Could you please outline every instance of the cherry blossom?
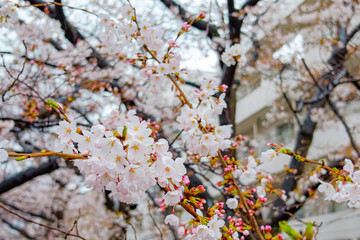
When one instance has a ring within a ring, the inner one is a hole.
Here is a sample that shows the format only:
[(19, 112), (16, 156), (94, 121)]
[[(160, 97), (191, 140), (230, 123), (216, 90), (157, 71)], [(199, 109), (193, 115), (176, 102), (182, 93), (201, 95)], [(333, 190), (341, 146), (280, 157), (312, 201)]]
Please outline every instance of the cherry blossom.
[(222, 61), (228, 66), (235, 65), (236, 61), (237, 62), (240, 67), (244, 66), (246, 62), (246, 58), (242, 52), (241, 54), (242, 48), (243, 47), (239, 44), (234, 44), (229, 48), (224, 51), (221, 56)]
[[(266, 192), (277, 194), (283, 199), (287, 196), (280, 190), (271, 187), (271, 176), (259, 170), (258, 166), (269, 162), (276, 157), (277, 152), (272, 149), (262, 153), (258, 160), (254, 151), (247, 147), (249, 155), (240, 161), (236, 155), (223, 155), (223, 151), (230, 152), (236, 150), (242, 143), (237, 139), (231, 139), (232, 125), (219, 126), (217, 122), (219, 116), (227, 106), (225, 100), (227, 85), (221, 85), (220, 78), (199, 78), (199, 88), (187, 89), (183, 85), (185, 76), (190, 76), (186, 69), (182, 68), (181, 55), (177, 52), (180, 44), (177, 40), (180, 35), (191, 31), (191, 27), (194, 22), (206, 17), (202, 13), (195, 20), (183, 23), (175, 39), (165, 41), (164, 29), (146, 22), (140, 22), (132, 5), (123, 6), (116, 17), (102, 13), (97, 13), (100, 33), (94, 41), (99, 45), (95, 47), (89, 45), (91, 41), (79, 40), (72, 46), (68, 46), (56, 53), (48, 49), (38, 56), (34, 53), (37, 45), (47, 42), (55, 36), (63, 36), (50, 29), (44, 33), (38, 32), (29, 24), (25, 22), (18, 25), (17, 12), (13, 4), (7, 2), (0, 7), (0, 27), (7, 27), (17, 32), (20, 38), (30, 42), (34, 39), (41, 39), (36, 43), (25, 45), (27, 58), (34, 54), (37, 59), (29, 62), (31, 68), (50, 78), (48, 86), (55, 85), (54, 89), (30, 89), (40, 95), (49, 96), (64, 84), (57, 96), (67, 96), (64, 106), (53, 110), (59, 110), (56, 120), (61, 116), (66, 120), (60, 121), (55, 131), (58, 137), (53, 146), (57, 156), (62, 155), (67, 160), (74, 156), (82, 159), (72, 160), (83, 176), (86, 185), (99, 191), (109, 191), (112, 198), (127, 203), (140, 203), (145, 197), (145, 193), (156, 184), (164, 193), (160, 209), (164, 210), (168, 206), (173, 206), (173, 213), (165, 218), (165, 224), (178, 227), (180, 220), (174, 213), (176, 205), (180, 205), (195, 218), (178, 228), (178, 234), (187, 239), (221, 239), (227, 234), (235, 239), (243, 239), (250, 234), (249, 229), (256, 231), (256, 223), (249, 227), (240, 220), (228, 216), (229, 228), (225, 230), (223, 202), (215, 203), (213, 208), (207, 210), (205, 218), (200, 211), (206, 201), (196, 194), (206, 191), (202, 185), (191, 188), (184, 163), (200, 163), (195, 170), (201, 170), (202, 164), (217, 171), (216, 167), (222, 166), (223, 179), (218, 186), (225, 186), (224, 191), (237, 196), (226, 200), (226, 206), (231, 209), (237, 209), (239, 196), (247, 216), (250, 220), (266, 200)], [(319, 192), (323, 192), (328, 200), (339, 202), (347, 202), (349, 207), (360, 207), (360, 170), (356, 171), (351, 160), (346, 159), (344, 167), (330, 183), (320, 181)], [(175, 145), (181, 149), (181, 154), (170, 148), (167, 140), (157, 136), (160, 126), (155, 123), (163, 116), (152, 110), (156, 107), (146, 103), (150, 94), (175, 96), (177, 102), (167, 110), (168, 119), (176, 120), (172, 130), (180, 131)], [(237, 65), (241, 68), (246, 66), (245, 52), (240, 44), (236, 43), (221, 53), (222, 62), (227, 66)], [(67, 118), (65, 114), (72, 111), (70, 105), (82, 101), (85, 97), (89, 99), (90, 118), (86, 124)], [(39, 114), (40, 106), (37, 99), (29, 99), (22, 100), (27, 107), (23, 113), (31, 123)], [(335, 4), (327, 10), (330, 14), (339, 6), (344, 16), (328, 14), (346, 24), (351, 13), (350, 9), (339, 4)], [(155, 124), (138, 117), (135, 110), (130, 110), (133, 104), (144, 112), (140, 114), (154, 113)], [(99, 67), (97, 55), (106, 57), (112, 67), (108, 69)], [(312, 119), (319, 121), (325, 108), (316, 111), (312, 109)], [(67, 76), (66, 81), (58, 80), (49, 73), (50, 66), (55, 68), (56, 76)], [(7, 135), (14, 126), (14, 121), (11, 126), (1, 127), (0, 137)], [(9, 155), (4, 149), (0, 149), (0, 161), (6, 160)], [(103, 117), (111, 106), (120, 110), (111, 112), (107, 117)], [(103, 101), (95, 108), (91, 103), (101, 97)], [(254, 188), (242, 188), (237, 182), (246, 185), (254, 183)], [(270, 235), (271, 226), (265, 226), (260, 229)], [(256, 16), (258, 9), (245, 9), (245, 11)], [(0, 148), (4, 148), (9, 143), (5, 140), (0, 142)], [(29, 90), (22, 93), (22, 89), (16, 85), (16, 90), (26, 96)], [(337, 47), (345, 47), (344, 42), (338, 41)], [(74, 87), (76, 91), (72, 97), (68, 94)], [(232, 17), (238, 17), (244, 13), (233, 13)], [(158, 94), (167, 90), (171, 90), (171, 94)], [(102, 93), (106, 96), (97, 96), (97, 92)], [(44, 10), (49, 14), (48, 5)], [(260, 68), (271, 67), (264, 64)], [(311, 178), (317, 178), (316, 172)], [(12, 85), (7, 80), (5, 85)], [(42, 153), (49, 153), (45, 148)], [(345, 96), (338, 94), (340, 98)]]
[(61, 143), (71, 146), (72, 142), (77, 143), (77, 149), (73, 144), (72, 151), (84, 154), (89, 158), (86, 160), (75, 160), (75, 164), (85, 176), (85, 181), (89, 187), (93, 187), (99, 190), (105, 189), (111, 191), (110, 196), (125, 202), (132, 203), (137, 203), (143, 198), (146, 190), (152, 186), (158, 181), (161, 186), (172, 189), (172, 191), (168, 191), (164, 198), (166, 205), (174, 205), (180, 201), (182, 196), (182, 192), (176, 189), (180, 187), (183, 176), (186, 172), (183, 162), (185, 161), (180, 158), (172, 161), (172, 155), (168, 150), (168, 142), (164, 139), (160, 139), (156, 144), (151, 136), (152, 131), (148, 127), (147, 123), (135, 116), (133, 111), (129, 111), (127, 114), (121, 113), (111, 113), (108, 118), (104, 118), (104, 123), (109, 127), (114, 127), (108, 130), (101, 124), (95, 125), (89, 130), (77, 131), (75, 123), (70, 123), (66, 121), (61, 121), (57, 130)]
[(179, 218), (173, 214), (169, 215), (167, 215), (165, 219), (165, 224), (169, 224), (170, 225), (176, 227), (179, 225)]
[(228, 208), (232, 209), (236, 209), (238, 206), (238, 200), (235, 198), (230, 198), (226, 200), (226, 204)]
[(270, 149), (265, 152), (262, 152), (261, 154), (261, 158), (260, 158), (262, 162), (266, 163), (272, 161), (276, 156), (276, 152), (274, 150)]

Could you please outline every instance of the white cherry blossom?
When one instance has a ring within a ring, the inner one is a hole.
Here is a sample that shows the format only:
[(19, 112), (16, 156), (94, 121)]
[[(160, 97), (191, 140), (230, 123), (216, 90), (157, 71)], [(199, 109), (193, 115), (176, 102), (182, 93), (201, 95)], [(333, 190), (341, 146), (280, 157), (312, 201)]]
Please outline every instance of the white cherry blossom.
[(170, 225), (176, 227), (179, 225), (179, 218), (173, 214), (169, 215), (167, 215), (165, 219), (165, 224), (169, 224)]
[(238, 200), (235, 198), (230, 198), (226, 200), (226, 204), (228, 208), (232, 209), (236, 209), (238, 205)]

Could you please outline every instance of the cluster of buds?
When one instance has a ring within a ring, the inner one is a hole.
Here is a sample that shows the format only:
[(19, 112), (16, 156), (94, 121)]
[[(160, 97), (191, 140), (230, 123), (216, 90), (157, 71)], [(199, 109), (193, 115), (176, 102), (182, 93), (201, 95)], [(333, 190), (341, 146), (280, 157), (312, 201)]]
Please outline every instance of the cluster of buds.
[[(224, 231), (224, 235), (230, 239), (239, 239), (243, 240), (247, 236), (250, 234), (251, 226), (248, 225), (243, 222), (242, 218), (235, 219), (230, 216), (227, 219), (229, 223), (228, 227), (225, 226), (223, 229)], [(239, 234), (243, 235), (240, 238)]]
[(155, 139), (157, 136), (158, 132), (159, 132), (161, 127), (161, 123), (157, 122), (158, 121), (153, 121), (151, 122), (149, 118), (146, 122), (147, 122), (148, 128), (150, 128), (152, 130), (151, 137)]
[(29, 122), (33, 122), (37, 117), (39, 115), (39, 111), (40, 107), (39, 104), (35, 98), (33, 98), (28, 101), (27, 100), (23, 100), (23, 103), (25, 107), (24, 111), (22, 114)]
[(187, 185), (184, 190), (184, 202), (190, 206), (193, 210), (193, 207), (188, 203), (192, 203), (195, 206), (200, 209), (204, 209), (203, 204), (207, 203), (206, 202), (206, 200), (195, 196), (206, 191), (203, 185), (198, 185), (200, 186), (190, 188), (190, 190)]

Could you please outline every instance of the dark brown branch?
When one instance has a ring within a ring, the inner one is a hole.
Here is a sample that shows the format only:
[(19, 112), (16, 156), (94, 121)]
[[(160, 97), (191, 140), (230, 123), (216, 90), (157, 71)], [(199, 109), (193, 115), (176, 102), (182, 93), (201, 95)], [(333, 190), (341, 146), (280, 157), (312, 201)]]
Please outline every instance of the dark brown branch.
[(0, 194), (2, 194), (29, 181), (38, 176), (49, 173), (59, 168), (59, 166), (57, 162), (57, 157), (50, 157), (49, 161), (40, 165), (39, 167), (31, 167), (15, 175), (8, 178), (7, 178), (0, 183)]
[[(313, 122), (311, 118), (311, 110), (314, 108), (320, 108), (324, 106), (326, 102), (324, 98), (319, 101), (311, 105), (307, 112), (305, 120), (303, 122), (302, 127), (297, 134), (296, 143), (294, 148), (294, 152), (298, 155), (302, 156), (306, 156), (310, 147), (315, 129), (317, 125), (317, 122)], [(290, 169), (297, 169), (296, 173), (288, 173), (286, 176), (284, 181), (281, 186), (281, 189), (285, 190), (287, 195), (291, 191), (292, 191), (296, 188), (297, 184), (296, 176), (302, 174), (304, 163), (298, 161), (293, 157), (290, 164)], [(283, 206), (285, 205), (284, 201), (279, 198), (274, 205), (276, 207)], [(316, 95), (317, 96), (321, 95), (321, 91), (319, 90)]]
[(12, 208), (13, 209), (22, 213), (24, 213), (34, 217), (42, 218), (43, 219), (50, 222), (54, 222), (55, 221), (54, 219), (47, 216), (43, 213), (35, 213), (28, 211), (26, 211), (14, 205), (9, 203), (6, 201), (2, 199), (0, 199), (0, 202), (7, 206)]
[(351, 42), (351, 40), (356, 34), (356, 33), (360, 31), (360, 24), (359, 24), (348, 34), (347, 39), (347, 44), (350, 40)]
[(11, 229), (16, 230), (18, 232), (23, 236), (28, 239), (35, 239), (35, 238), (29, 235), (25, 230), (21, 228), (16, 226), (10, 222), (3, 218), (1, 218), (1, 221), (8, 225)]
[[(297, 103), (297, 107), (296, 111), (299, 112), (303, 109), (304, 105), (309, 105), (314, 104), (320, 101), (324, 98), (330, 95), (331, 91), (338, 85), (344, 83), (348, 83), (346, 82), (340, 82), (341, 79), (345, 76), (346, 76), (347, 72), (346, 68), (343, 68), (333, 81), (329, 81), (331, 82), (323, 89), (322, 88), (322, 93), (319, 95), (315, 95), (312, 99), (308, 100), (299, 100)], [(322, 75), (325, 76), (329, 76), (326, 78), (332, 78), (331, 75), (332, 75), (332, 71), (331, 71), (324, 74)], [(351, 82), (357, 82), (355, 81), (348, 81)]]
[(345, 120), (339, 112), (337, 108), (333, 102), (331, 100), (329, 96), (327, 96), (327, 100), (330, 107), (335, 114), (338, 118), (344, 127), (349, 138), (351, 144), (353, 148), (357, 154), (358, 157), (360, 157), (360, 154), (359, 149), (356, 143), (354, 138), (353, 137), (349, 127), (346, 122)]
[(249, 6), (253, 7), (257, 5), (259, 1), (262, 1), (260, 0), (247, 0), (243, 5), (241, 8), (241, 9), (245, 9), (245, 7)]
[[(234, 77), (237, 66), (237, 63), (227, 68), (221, 61), (221, 65), (223, 69), (223, 75), (221, 80), (221, 84), (224, 84), (228, 86), (228, 90), (225, 96), (225, 101), (228, 107), (224, 109), (220, 117), (220, 125), (232, 124), (234, 127), (235, 125), (236, 94), (235, 93), (236, 89), (236, 85)], [(234, 0), (228, 0), (227, 4), (229, 12), (229, 23), (230, 37), (232, 44), (237, 43), (241, 41), (240, 37), (241, 29), (244, 19), (248, 15), (246, 14), (240, 19), (231, 14), (237, 10), (234, 7)], [(247, 6), (254, 6), (261, 1), (259, 0), (250, 0), (245, 2), (242, 8), (243, 10)]]
[(80, 116), (82, 116), (90, 126), (93, 125), (93, 124), (90, 119), (86, 116), (86, 113), (84, 113), (79, 109), (75, 107), (72, 106), (71, 109), (72, 109), (76, 112), (80, 114)]
[(60, 44), (58, 42), (51, 38), (52, 39), (48, 39), (50, 40), (50, 44), (53, 45), (54, 48), (59, 51), (63, 51), (64, 50)]
[[(198, 20), (200, 21), (195, 22), (192, 26), (202, 31), (206, 31), (207, 32), (207, 36), (211, 39), (215, 36), (219, 36), (218, 30), (217, 32), (218, 27), (213, 24), (210, 24), (210, 23), (203, 20)], [(166, 7), (170, 9), (173, 8), (177, 8), (179, 17), (184, 21), (190, 22), (192, 20), (188, 17), (190, 17), (186, 10), (179, 4), (172, 0), (161, 0), (161, 1)]]
[[(326, 97), (320, 97), (323, 96), (323, 90), (319, 89), (313, 98), (320, 100), (310, 104), (310, 105), (307, 111), (306, 116), (302, 124), (303, 128), (299, 130), (298, 135), (297, 133), (296, 143), (294, 148), (294, 152), (298, 155), (302, 156), (306, 156), (311, 145), (313, 136), (318, 122), (313, 122), (311, 118), (311, 110), (315, 108), (319, 108), (324, 107), (327, 101)], [(296, 177), (302, 174), (304, 165), (305, 164), (293, 158), (291, 159), (290, 168), (293, 169), (297, 169), (296, 173), (287, 173), (286, 177), (281, 186), (281, 189), (285, 190), (287, 195), (291, 191), (295, 189), (297, 185)], [(328, 73), (324, 74), (322, 78), (324, 79), (328, 79), (328, 82), (334, 82), (338, 81), (344, 74), (347, 70), (342, 70), (335, 77)], [(280, 198), (274, 203), (274, 207), (278, 207), (285, 206), (285, 202)], [(331, 81), (331, 78), (335, 78), (335, 80)]]
[(323, 90), (321, 86), (319, 84), (317, 79), (315, 78), (310, 69), (306, 63), (304, 58), (302, 57), (301, 56), (301, 60), (306, 70), (313, 81), (317, 87), (321, 90)]
[[(73, 45), (77, 45), (76, 44), (79, 39), (81, 40), (85, 40), (85, 37), (78, 31), (76, 27), (71, 24), (67, 19), (64, 13), (61, 5), (55, 5), (55, 7), (51, 6), (47, 6), (50, 13), (49, 16), (59, 21), (61, 25), (61, 28), (64, 30), (65, 36)], [(105, 68), (110, 67), (110, 64), (92, 47), (91, 46), (92, 52), (91, 56), (97, 59), (97, 63), (100, 68)], [(41, 0), (29, 0), (30, 3), (34, 5), (35, 4), (44, 4), (47, 3)], [(45, 12), (45, 6), (37, 6), (37, 8), (44, 12)], [(61, 3), (61, 2), (62, 1), (58, 0), (54, 2)]]

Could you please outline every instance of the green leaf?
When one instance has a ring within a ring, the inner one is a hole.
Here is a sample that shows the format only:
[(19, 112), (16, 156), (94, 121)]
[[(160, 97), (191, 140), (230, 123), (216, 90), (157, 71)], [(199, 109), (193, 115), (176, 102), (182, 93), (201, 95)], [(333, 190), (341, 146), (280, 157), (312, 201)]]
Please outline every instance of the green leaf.
[(58, 103), (50, 99), (49, 99), (45, 102), (52, 108), (59, 109), (60, 107)]
[(300, 240), (302, 239), (302, 235), (294, 230), (286, 221), (280, 221), (279, 224), (280, 229), (284, 232), (293, 240)]
[(122, 132), (122, 137), (125, 137), (127, 132), (127, 128), (125, 124)]
[(25, 156), (20, 156), (14, 159), (17, 161), (22, 161), (28, 158)]
[(312, 226), (312, 223), (308, 222), (306, 226), (306, 227), (304, 235), (306, 238), (306, 240), (312, 240), (313, 238), (314, 232), (312, 228), (313, 224)]

